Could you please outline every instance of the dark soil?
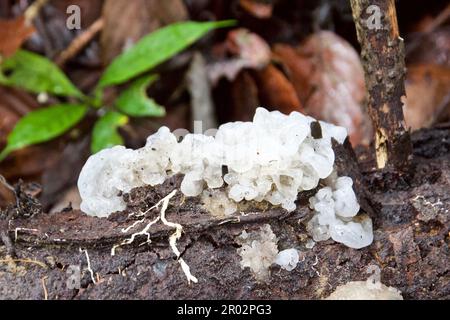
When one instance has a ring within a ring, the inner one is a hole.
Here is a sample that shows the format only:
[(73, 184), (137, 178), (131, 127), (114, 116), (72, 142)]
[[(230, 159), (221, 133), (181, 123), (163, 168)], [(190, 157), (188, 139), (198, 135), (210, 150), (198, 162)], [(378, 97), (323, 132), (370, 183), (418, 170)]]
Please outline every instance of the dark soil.
[[(168, 220), (182, 224), (185, 232), (177, 244), (193, 275), (199, 279), (198, 284), (189, 284), (167, 242), (174, 230), (160, 223), (153, 225), (150, 230), (152, 243), (141, 245), (147, 237), (138, 237), (134, 243), (117, 249), (115, 256), (111, 256), (111, 248), (142, 228), (144, 224), (124, 234), (121, 230), (136, 221), (128, 214), (146, 210), (179, 185), (179, 177), (174, 177), (158, 188), (140, 188), (125, 196), (129, 206), (126, 212), (116, 213), (108, 219), (93, 218), (73, 210), (52, 214), (18, 212), (26, 209), (10, 208), (1, 214), (0, 231), (3, 244), (0, 248), (0, 299), (169, 299), (318, 299), (326, 297), (338, 286), (349, 281), (364, 280), (368, 278), (366, 270), (369, 265), (378, 265), (381, 270), (381, 281), (400, 290), (405, 299), (450, 299), (449, 255), (450, 177), (450, 125), (430, 130), (425, 130), (412, 134), (415, 156), (409, 175), (400, 175), (391, 171), (377, 172), (371, 168), (371, 156), (359, 154), (360, 171), (352, 153), (346, 147), (337, 147), (339, 171), (352, 176), (363, 208), (374, 219), (375, 239), (372, 245), (358, 251), (332, 241), (320, 242), (311, 249), (306, 248), (307, 236), (304, 224), (311, 213), (303, 199), (299, 199), (298, 209), (289, 214), (278, 208), (254, 208), (241, 216), (225, 219), (214, 218), (203, 209), (199, 199), (186, 199), (179, 193), (171, 199), (167, 214)], [(236, 237), (244, 230), (254, 230), (269, 223), (279, 240), (279, 250), (294, 247), (301, 251), (301, 260), (294, 271), (288, 272), (273, 264), (268, 282), (258, 282), (249, 269), (241, 270)], [(81, 268), (80, 288), (69, 289), (75, 265)], [(79, 249), (87, 249), (96, 284), (92, 282), (85, 253)], [(146, 219), (147, 223), (157, 216), (157, 211), (150, 211)], [(36, 210), (36, 204), (26, 197), (31, 204), (31, 210)]]

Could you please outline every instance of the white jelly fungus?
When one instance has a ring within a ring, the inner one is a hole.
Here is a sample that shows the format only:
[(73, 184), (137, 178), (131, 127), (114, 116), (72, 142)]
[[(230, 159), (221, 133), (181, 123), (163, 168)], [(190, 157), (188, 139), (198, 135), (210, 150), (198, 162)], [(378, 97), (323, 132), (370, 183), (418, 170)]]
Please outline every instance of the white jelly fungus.
[(321, 180), (331, 181), (310, 200), (315, 215), (307, 227), (316, 241), (332, 238), (354, 248), (366, 247), (372, 240), (372, 227), (370, 219), (360, 219), (356, 216), (359, 206), (352, 188), (351, 177), (334, 177), (334, 152), (332, 148), (332, 138), (343, 144), (348, 132), (344, 128), (316, 120), (297, 112), (285, 115), (277, 111), (270, 112), (263, 108), (258, 108), (252, 122), (239, 122), (227, 123), (219, 127), (215, 137), (201, 134), (188, 134), (179, 142), (166, 126), (161, 128), (147, 139), (146, 145), (142, 148), (134, 150), (119, 146), (104, 150), (90, 157), (81, 171), (77, 185), (82, 199), (81, 210), (92, 216), (107, 217), (113, 212), (123, 210), (127, 207), (121, 196), (136, 187), (147, 185), (154, 186), (162, 183), (172, 174), (182, 174), (183, 178), (180, 189), (185, 196), (214, 196), (216, 201), (204, 201), (206, 207), (220, 215), (229, 215), (237, 210), (236, 203), (246, 200), (259, 202), (265, 201), (290, 211), (295, 210), (298, 192), (315, 189)]
[(248, 233), (245, 229), (237, 238), (237, 243), (242, 246), (236, 251), (241, 257), (240, 265), (242, 269), (249, 267), (257, 280), (267, 280), (269, 273), (269, 268), (276, 260), (278, 253), (277, 244), (278, 240), (276, 236), (273, 232), (270, 225), (266, 224), (257, 230)]
[(311, 220), (307, 223), (307, 229), (313, 237), (314, 241), (322, 241), (327, 240), (331, 237), (335, 241), (342, 243), (349, 247), (357, 249), (370, 245), (373, 241), (372, 222), (368, 216), (356, 216), (360, 208), (352, 187), (353, 183), (351, 178), (347, 177), (339, 177), (338, 179), (334, 173), (325, 181), (328, 186), (320, 189), (315, 196), (309, 199), (311, 209), (314, 209), (315, 214)]
[(289, 248), (279, 252), (275, 259), (275, 263), (279, 265), (282, 269), (284, 269), (288, 271), (291, 271), (295, 269), (299, 261), (299, 254), (297, 250), (293, 248)]

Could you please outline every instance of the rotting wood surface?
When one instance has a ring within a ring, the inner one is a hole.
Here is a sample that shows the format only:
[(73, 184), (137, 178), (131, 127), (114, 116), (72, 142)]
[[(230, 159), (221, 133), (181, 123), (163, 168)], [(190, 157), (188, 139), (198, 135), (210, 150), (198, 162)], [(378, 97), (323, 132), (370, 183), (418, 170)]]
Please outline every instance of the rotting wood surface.
[[(174, 230), (161, 224), (155, 224), (150, 230), (152, 243), (139, 246), (146, 238), (118, 249), (115, 256), (111, 256), (111, 248), (138, 230), (120, 231), (135, 222), (127, 215), (153, 205), (175, 188), (179, 182), (177, 176), (158, 188), (138, 188), (126, 197), (129, 207), (127, 212), (114, 214), (108, 219), (89, 217), (77, 211), (70, 211), (52, 214), (37, 214), (30, 218), (4, 218), (12, 212), (4, 212), (0, 225), (4, 244), (0, 248), (0, 299), (7, 299), (106, 299), (319, 299), (328, 296), (336, 287), (349, 281), (364, 280), (371, 275), (366, 273), (368, 265), (377, 265), (381, 270), (381, 282), (400, 290), (405, 299), (450, 299), (449, 253), (450, 179), (450, 126), (437, 129), (420, 131), (413, 135), (415, 155), (414, 168), (410, 177), (372, 170), (359, 171), (357, 165), (350, 160), (354, 156), (336, 151), (340, 170), (354, 176), (359, 198), (364, 197), (374, 222), (374, 243), (366, 248), (355, 250), (331, 241), (317, 243), (311, 250), (306, 248), (307, 236), (304, 224), (312, 213), (307, 207), (307, 195), (301, 198), (297, 210), (288, 214), (282, 209), (251, 210), (244, 216), (228, 219), (214, 218), (202, 209), (198, 199), (186, 199), (179, 193), (172, 199), (167, 212), (168, 219), (184, 226), (184, 234), (177, 244), (182, 256), (199, 282), (189, 285), (167, 241)], [(277, 237), (279, 250), (295, 247), (301, 251), (300, 263), (290, 273), (273, 264), (268, 282), (257, 282), (249, 269), (241, 270), (236, 238), (244, 230), (256, 230), (266, 223), (270, 224)], [(81, 270), (80, 287), (71, 289), (76, 282), (72, 282), (77, 265)], [(93, 275), (87, 269), (87, 256), (83, 250), (87, 250)], [(5, 240), (6, 233), (11, 241)]]

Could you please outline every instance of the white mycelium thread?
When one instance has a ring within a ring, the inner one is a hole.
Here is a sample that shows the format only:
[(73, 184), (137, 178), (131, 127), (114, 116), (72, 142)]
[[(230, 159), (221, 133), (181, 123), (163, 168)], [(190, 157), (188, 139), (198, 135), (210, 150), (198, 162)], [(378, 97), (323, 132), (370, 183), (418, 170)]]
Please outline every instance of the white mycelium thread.
[[(181, 186), (181, 190), (185, 196), (198, 196), (205, 190), (223, 188), (231, 201), (267, 201), (273, 205), (279, 205), (290, 212), (296, 208), (295, 202), (299, 192), (314, 189), (319, 184), (319, 180), (329, 177), (333, 171), (335, 157), (332, 147), (331, 137), (342, 144), (347, 136), (347, 129), (320, 121), (319, 135), (311, 134), (311, 126), (317, 120), (294, 111), (288, 116), (276, 111), (270, 112), (263, 108), (258, 108), (252, 122), (240, 122), (228, 123), (220, 126), (215, 137), (198, 134), (187, 134), (180, 143), (167, 127), (163, 127), (148, 138), (146, 146), (136, 151), (119, 146), (104, 150), (90, 157), (83, 168), (78, 181), (78, 186), (82, 200), (81, 209), (89, 215), (106, 217), (113, 212), (124, 210), (126, 205), (121, 196), (136, 187), (147, 185), (154, 186), (162, 183), (170, 176), (177, 173), (184, 175)], [(337, 187), (335, 205), (337, 214), (345, 218), (353, 216), (353, 203), (356, 199), (350, 185), (350, 189)], [(235, 207), (226, 205), (228, 215)], [(352, 204), (347, 209), (347, 202)], [(223, 175), (224, 167), (227, 173)], [(322, 228), (322, 223), (316, 227)]]

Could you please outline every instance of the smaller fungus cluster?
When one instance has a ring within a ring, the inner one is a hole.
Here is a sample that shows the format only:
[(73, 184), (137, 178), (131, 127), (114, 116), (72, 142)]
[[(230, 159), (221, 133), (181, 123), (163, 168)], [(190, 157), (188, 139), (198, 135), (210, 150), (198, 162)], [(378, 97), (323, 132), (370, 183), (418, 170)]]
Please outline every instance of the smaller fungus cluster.
[(357, 216), (360, 208), (352, 187), (353, 183), (352, 179), (348, 177), (337, 177), (333, 173), (325, 182), (327, 186), (319, 190), (314, 197), (309, 199), (311, 209), (314, 209), (315, 214), (311, 220), (307, 223), (307, 228), (315, 241), (323, 241), (327, 240), (331, 237), (335, 241), (357, 249), (370, 245), (373, 241), (372, 222), (370, 218), (365, 215)]

